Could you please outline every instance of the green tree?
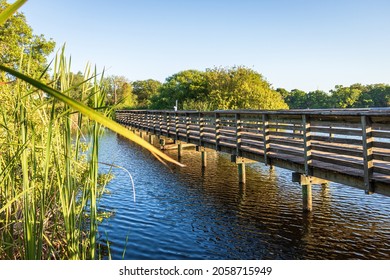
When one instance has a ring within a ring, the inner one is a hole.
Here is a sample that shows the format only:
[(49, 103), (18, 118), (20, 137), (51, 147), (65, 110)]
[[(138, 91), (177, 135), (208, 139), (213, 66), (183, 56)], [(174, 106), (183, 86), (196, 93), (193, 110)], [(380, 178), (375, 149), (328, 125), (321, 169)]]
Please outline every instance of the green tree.
[(133, 92), (136, 95), (137, 99), (137, 106), (138, 108), (147, 109), (151, 104), (151, 99), (159, 94), (159, 91), (162, 84), (159, 81), (151, 79), (147, 79), (149, 80), (140, 80), (132, 82)]
[(371, 85), (367, 85), (364, 90), (360, 96), (358, 101), (357, 102), (357, 106), (360, 107), (389, 107), (390, 105), (390, 85), (384, 84), (375, 84)]
[(357, 103), (358, 99), (359, 100), (362, 93), (365, 89), (365, 87), (360, 84), (354, 84), (346, 88), (345, 86), (339, 85), (335, 86), (335, 89), (330, 91), (331, 93), (331, 107), (338, 108), (352, 108), (356, 107)]
[(286, 98), (287, 99), (290, 94), (291, 93), (287, 90), (283, 88), (277, 88), (276, 90), (282, 97), (287, 104)]
[(293, 89), (290, 93), (285, 99), (290, 109), (306, 109), (308, 108), (307, 97), (307, 93), (301, 90), (297, 89)]
[(262, 75), (251, 69), (244, 67), (233, 67), (231, 68), (216, 68), (207, 70), (207, 85), (209, 94), (209, 98), (212, 109), (287, 109), (288, 107), (284, 101), (280, 93), (272, 89), (270, 84), (264, 79)]
[(133, 93), (132, 85), (130, 81), (126, 77), (122, 76), (117, 76), (113, 75), (106, 78), (103, 83), (108, 97), (108, 101), (110, 105), (117, 105), (117, 108), (135, 108), (137, 104), (137, 97)]
[[(0, 26), (0, 63), (13, 69), (26, 72), (28, 68), (29, 75), (40, 75), (47, 66), (47, 56), (55, 49), (55, 43), (52, 39), (48, 40), (42, 35), (34, 35), (31, 27), (27, 24), (26, 19), (23, 13), (17, 13), (10, 17), (4, 24)], [(0, 12), (3, 10), (10, 5), (4, 0), (0, 0)], [(29, 63), (20, 63), (23, 53), (26, 60), (29, 59)], [(3, 73), (2, 80), (6, 79)]]
[(330, 101), (330, 97), (326, 92), (318, 90), (314, 91), (312, 91), (307, 94), (307, 108), (314, 109), (320, 109), (329, 108), (331, 103)]
[(84, 74), (79, 71), (78, 73), (74, 74), (75, 73), (70, 73), (71, 78), (71, 82), (70, 83), (72, 87), (74, 87), (70, 92), (69, 95), (73, 98), (79, 101), (82, 101), (85, 96), (83, 96), (83, 92), (82, 87), (75, 87), (75, 86), (79, 85), (83, 83), (85, 79), (84, 78)]
[[(176, 99), (178, 102), (178, 109), (182, 110), (186, 104), (200, 105), (207, 101), (207, 90), (206, 77), (205, 72), (200, 71), (196, 70), (186, 70), (175, 74), (167, 78), (165, 83), (160, 87), (160, 93), (152, 98), (152, 103), (151, 108), (156, 109), (173, 109), (176, 103)], [(194, 109), (199, 109), (197, 108), (191, 108)]]

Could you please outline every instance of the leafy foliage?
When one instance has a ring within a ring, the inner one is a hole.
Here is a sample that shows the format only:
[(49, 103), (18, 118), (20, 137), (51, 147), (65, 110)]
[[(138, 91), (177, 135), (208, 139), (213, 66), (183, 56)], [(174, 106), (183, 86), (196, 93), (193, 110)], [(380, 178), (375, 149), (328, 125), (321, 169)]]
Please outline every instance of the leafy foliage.
[[(8, 18), (3, 25), (0, 25), (0, 63), (16, 70), (23, 71), (32, 75), (43, 72), (47, 65), (47, 56), (55, 49), (55, 43), (52, 39), (48, 40), (42, 35), (34, 35), (31, 27), (27, 24), (25, 16), (21, 13), (16, 13), (16, 14)], [(4, 0), (0, 0), (0, 13), (6, 9), (10, 5)], [(28, 63), (20, 63), (23, 56), (24, 55), (25, 59), (28, 59)], [(1, 80), (5, 80), (4, 75)], [(24, 70), (19, 68), (24, 67)]]
[(132, 82), (133, 89), (133, 93), (137, 98), (137, 108), (144, 109), (148, 108), (151, 104), (152, 102), (152, 98), (153, 98), (159, 94), (159, 91), (161, 87), (161, 83), (159, 81), (151, 79), (147, 79), (149, 80), (139, 80)]
[(197, 70), (186, 70), (175, 74), (167, 78), (165, 83), (160, 87), (160, 92), (151, 99), (152, 103), (150, 107), (153, 109), (168, 109), (172, 110), (175, 105), (177, 99), (179, 104), (178, 108), (179, 110), (183, 109), (183, 104), (190, 101), (197, 102), (205, 102), (207, 98), (207, 94), (206, 77), (205, 73)]
[(279, 93), (271, 88), (271, 85), (264, 79), (262, 75), (251, 69), (243, 67), (234, 67), (232, 68), (216, 68), (207, 70), (207, 85), (209, 93), (209, 99), (212, 105), (212, 109), (287, 109), (287, 106)]
[(230, 68), (221, 68), (207, 69), (206, 71), (190, 70), (182, 71), (169, 77), (160, 89), (160, 93), (152, 98), (150, 108), (155, 109), (172, 109), (177, 99), (179, 104), (178, 109), (195, 110), (238, 109), (286, 109), (287, 106), (279, 93), (272, 89), (270, 84), (258, 73), (248, 68), (242, 67), (234, 67)]
[(132, 85), (130, 81), (126, 77), (122, 76), (117, 76), (113, 75), (105, 78), (104, 83), (107, 92), (108, 98), (108, 103), (111, 105), (116, 105), (117, 108), (134, 108), (137, 103), (137, 99), (133, 92)]
[(390, 107), (390, 85), (384, 84), (376, 84), (368, 85), (354, 84), (350, 86), (337, 85), (329, 94), (323, 91), (312, 91), (307, 93), (297, 89), (291, 90), (291, 92), (281, 88), (276, 90), (281, 93), (284, 99), (291, 109), (305, 109), (310, 108), (310, 109), (333, 108), (357, 108), (380, 107)]

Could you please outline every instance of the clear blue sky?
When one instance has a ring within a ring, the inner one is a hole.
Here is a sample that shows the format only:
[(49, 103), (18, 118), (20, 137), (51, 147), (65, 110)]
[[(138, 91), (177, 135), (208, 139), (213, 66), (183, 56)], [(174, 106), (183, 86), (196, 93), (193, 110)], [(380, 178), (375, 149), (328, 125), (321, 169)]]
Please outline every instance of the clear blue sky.
[(290, 90), (296, 88), (307, 91), (319, 89), (327, 91), (337, 85), (384, 83), (390, 83), (390, 1), (382, 0), (238, 0), (109, 0), (29, 0), (22, 9), (35, 33), (54, 39), (59, 47), (66, 42), (68, 54), (72, 55), (73, 71), (83, 70), (87, 61), (96, 64), (99, 69), (107, 68), (110, 75), (123, 75), (132, 81), (152, 78), (163, 82), (168, 77), (182, 70), (193, 69), (203, 70), (217, 66), (247, 66), (261, 73), (275, 88), (282, 87)]

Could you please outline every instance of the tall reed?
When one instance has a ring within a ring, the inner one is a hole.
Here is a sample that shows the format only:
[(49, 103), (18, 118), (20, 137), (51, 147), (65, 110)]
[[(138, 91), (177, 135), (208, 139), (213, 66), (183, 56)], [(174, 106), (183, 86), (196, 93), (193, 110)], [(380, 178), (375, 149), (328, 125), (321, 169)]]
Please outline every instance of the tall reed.
[[(89, 157), (80, 151), (83, 145), (81, 136), (81, 115), (78, 123), (74, 123), (74, 111), (67, 105), (62, 104), (38, 91), (21, 81), (13, 85), (2, 86), (0, 108), (3, 117), (1, 123), (1, 149), (6, 152), (1, 154), (0, 171), (1, 192), (0, 197), (0, 235), (1, 239), (0, 254), (1, 258), (39, 259), (44, 258), (58, 258), (75, 259), (96, 257), (97, 212), (96, 205), (98, 185), (98, 145), (101, 128), (96, 122), (86, 123), (91, 129)], [(52, 83), (60, 90), (66, 93), (72, 88), (72, 74), (69, 70), (70, 66), (62, 51), (56, 58)], [(90, 98), (96, 107), (104, 107), (104, 94), (96, 77), (89, 75), (82, 89), (82, 95)]]

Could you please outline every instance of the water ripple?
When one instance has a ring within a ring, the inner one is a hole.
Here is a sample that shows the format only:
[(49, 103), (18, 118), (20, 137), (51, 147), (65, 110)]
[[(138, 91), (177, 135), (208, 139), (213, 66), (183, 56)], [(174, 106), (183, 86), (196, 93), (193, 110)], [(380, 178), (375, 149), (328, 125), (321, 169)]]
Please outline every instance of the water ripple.
[[(332, 183), (329, 187), (313, 186), (313, 213), (306, 214), (301, 211), (301, 189), (299, 185), (291, 182), (291, 172), (276, 168), (272, 170), (259, 163), (247, 165), (247, 184), (243, 185), (238, 184), (237, 167), (230, 161), (230, 156), (210, 151), (208, 155), (208, 167), (202, 171), (199, 152), (185, 150), (181, 161), (188, 167), (180, 168), (173, 167), (173, 172), (163, 166), (148, 153), (124, 139), (108, 132), (102, 139), (100, 160), (120, 165), (128, 170), (134, 178), (136, 189), (136, 202), (133, 201), (131, 186), (128, 176), (123, 170), (114, 170), (115, 179), (107, 186), (111, 193), (101, 198), (100, 208), (114, 213), (110, 218), (103, 221), (99, 227), (101, 245), (105, 246), (108, 238), (112, 257), (116, 259), (167, 259), (390, 259), (390, 199), (379, 195), (366, 196), (361, 190)], [(176, 151), (168, 151), (172, 157), (177, 157)]]

